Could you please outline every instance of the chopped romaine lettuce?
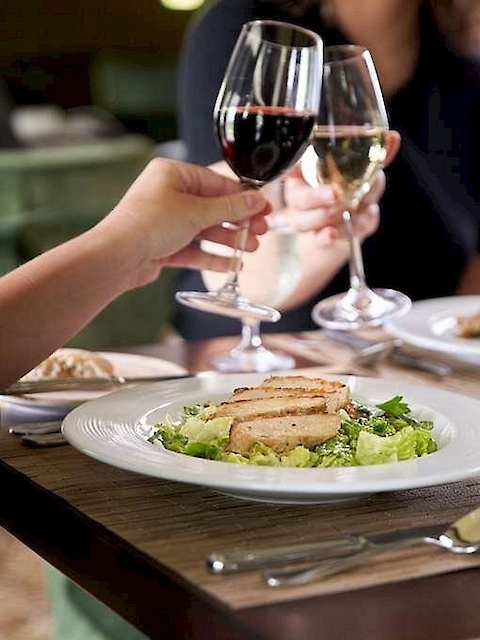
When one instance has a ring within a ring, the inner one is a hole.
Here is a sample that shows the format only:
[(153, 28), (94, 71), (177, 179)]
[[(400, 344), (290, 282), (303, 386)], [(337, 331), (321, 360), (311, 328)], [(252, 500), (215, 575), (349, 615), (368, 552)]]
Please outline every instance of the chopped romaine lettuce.
[(318, 459), (317, 466), (323, 467), (352, 466), (356, 466), (358, 463), (355, 456), (356, 443), (358, 439), (359, 430), (355, 431), (350, 424), (350, 431), (352, 438), (342, 431), (342, 427), (340, 427), (340, 431), (338, 435), (319, 446), (315, 448)]
[(219, 438), (228, 438), (231, 424), (231, 419), (226, 417), (218, 417), (208, 421), (197, 416), (188, 417), (180, 427), (179, 431), (182, 435), (186, 436), (189, 442), (198, 442), (207, 443)]
[(407, 426), (395, 434), (383, 437), (367, 431), (362, 431), (359, 436), (356, 449), (356, 457), (358, 464), (363, 465), (379, 464), (409, 459), (417, 457), (416, 450), (416, 439), (414, 430), (411, 426)]
[(280, 456), (270, 447), (262, 443), (256, 443), (252, 448), (248, 456), (249, 462), (251, 464), (261, 466), (280, 466)]
[(301, 445), (300, 445), (287, 452), (280, 455), (280, 464), (283, 466), (303, 468), (317, 466), (318, 456), (316, 453)]

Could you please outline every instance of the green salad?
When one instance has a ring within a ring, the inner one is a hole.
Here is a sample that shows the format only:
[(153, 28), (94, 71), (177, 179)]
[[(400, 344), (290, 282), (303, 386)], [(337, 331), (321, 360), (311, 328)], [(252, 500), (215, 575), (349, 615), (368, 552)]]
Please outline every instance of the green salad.
[(262, 443), (256, 443), (247, 455), (227, 451), (231, 421), (229, 417), (214, 417), (215, 405), (210, 403), (185, 407), (180, 421), (166, 420), (155, 425), (149, 441), (155, 444), (161, 444), (168, 450), (196, 457), (233, 463), (270, 466), (303, 467), (339, 467), (380, 464), (407, 460), (427, 455), (437, 450), (437, 444), (432, 435), (433, 421), (416, 419), (400, 395), (371, 408), (355, 403), (355, 419), (345, 410), (340, 410), (341, 424), (337, 435), (324, 443), (310, 449), (300, 445), (288, 451), (280, 453)]

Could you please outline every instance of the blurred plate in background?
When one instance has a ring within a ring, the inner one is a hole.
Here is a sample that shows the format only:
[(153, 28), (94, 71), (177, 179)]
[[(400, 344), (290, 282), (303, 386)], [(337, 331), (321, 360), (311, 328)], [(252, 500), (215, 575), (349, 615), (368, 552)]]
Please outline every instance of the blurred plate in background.
[(480, 296), (456, 296), (432, 299), (414, 302), (410, 312), (404, 316), (393, 318), (385, 324), (385, 330), (392, 335), (400, 338), (407, 343), (418, 347), (449, 354), (455, 357), (480, 365), (480, 337), (460, 337), (455, 335), (456, 319), (461, 316), (468, 316), (480, 312)]

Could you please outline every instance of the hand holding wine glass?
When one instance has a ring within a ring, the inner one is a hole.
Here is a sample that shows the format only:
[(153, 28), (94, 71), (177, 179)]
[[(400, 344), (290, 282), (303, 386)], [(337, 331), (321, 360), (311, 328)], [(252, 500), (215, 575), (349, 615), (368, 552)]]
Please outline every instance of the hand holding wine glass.
[[(244, 25), (230, 60), (216, 103), (214, 113), (215, 130), (226, 162), (247, 188), (260, 187), (276, 178), (288, 169), (298, 160), (309, 140), (319, 102), (323, 56), (322, 41), (317, 34), (284, 22), (257, 20)], [(281, 314), (272, 307), (250, 301), (241, 295), (238, 282), (241, 259), (248, 227), (240, 227), (238, 234), (238, 241), (231, 263), (231, 269), (224, 285), (216, 292), (177, 292), (176, 297), (181, 303), (202, 310), (238, 318), (253, 318), (260, 321), (277, 321)]]
[(376, 174), (382, 167), (387, 157), (388, 135), (388, 121), (379, 83), (371, 56), (365, 48), (353, 44), (326, 48), (323, 81), (319, 112), (311, 144), (318, 157), (316, 165), (318, 181), (333, 185), (343, 203), (343, 219), (350, 249), (350, 287), (347, 292), (321, 301), (313, 308), (312, 317), (317, 324), (330, 328), (351, 330), (371, 326), (377, 326), (393, 315), (404, 313), (410, 308), (411, 300), (403, 293), (390, 289), (371, 290), (366, 283), (360, 241), (355, 232), (352, 217), (361, 200), (369, 190)]

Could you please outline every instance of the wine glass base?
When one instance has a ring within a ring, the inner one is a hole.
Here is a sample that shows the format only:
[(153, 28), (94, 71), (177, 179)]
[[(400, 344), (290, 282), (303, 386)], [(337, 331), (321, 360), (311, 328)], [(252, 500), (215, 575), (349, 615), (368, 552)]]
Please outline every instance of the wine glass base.
[(351, 304), (348, 299), (349, 294), (339, 294), (325, 299), (316, 304), (312, 311), (312, 318), (315, 323), (326, 328), (342, 330), (353, 330), (371, 327), (379, 326), (392, 316), (403, 315), (408, 312), (411, 306), (411, 301), (409, 297), (402, 293), (392, 289), (375, 289), (367, 290), (364, 299), (367, 303), (360, 307), (356, 307)]
[(291, 369), (295, 367), (295, 361), (293, 357), (280, 351), (272, 351), (262, 346), (254, 349), (233, 349), (228, 352), (220, 354), (211, 358), (210, 363), (215, 370), (223, 372), (240, 372), (244, 373), (253, 372), (263, 372), (287, 370)]
[(232, 295), (223, 295), (213, 292), (182, 291), (176, 293), (176, 300), (189, 307), (203, 311), (235, 318), (240, 319), (248, 317), (254, 319), (264, 322), (277, 322), (281, 316), (280, 312), (270, 306), (253, 303), (240, 296)]

